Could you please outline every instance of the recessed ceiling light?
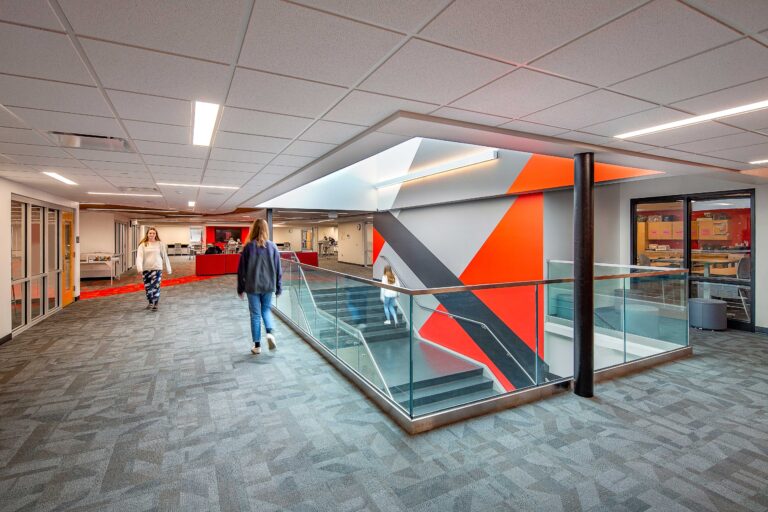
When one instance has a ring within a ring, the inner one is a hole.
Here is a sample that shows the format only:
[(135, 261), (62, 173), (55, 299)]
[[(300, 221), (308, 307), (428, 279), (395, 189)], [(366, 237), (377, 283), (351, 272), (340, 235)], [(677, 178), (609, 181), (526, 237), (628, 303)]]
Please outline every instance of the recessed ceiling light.
[(195, 201), (188, 201), (188, 207), (190, 207), (194, 208), (196, 203)]
[(64, 183), (68, 185), (77, 185), (77, 183), (73, 181), (54, 172), (44, 172), (42, 173), (52, 178)]
[(763, 164), (768, 163), (768, 159), (763, 159), (765, 160), (760, 160), (748, 162), (751, 164), (755, 165), (759, 164)]
[(654, 126), (648, 128), (620, 134), (613, 137), (623, 139), (674, 129), (715, 119), (728, 117), (741, 114), (768, 108), (768, 99), (760, 102), (750, 104), (723, 110), (686, 119)]
[(209, 146), (212, 136), (219, 108), (218, 104), (195, 101), (194, 118), (193, 145)]
[(203, 185), (197, 184), (170, 183), (161, 182), (163, 183), (157, 183), (157, 185), (162, 186), (169, 186), (184, 187), (199, 188), (222, 189), (236, 190), (240, 187), (230, 186)]
[(374, 188), (380, 188), (402, 183), (432, 176), (442, 173), (459, 169), (496, 159), (498, 158), (498, 151), (494, 148), (487, 148), (483, 150), (467, 156), (455, 159), (418, 171), (410, 173), (374, 184)]
[(146, 194), (124, 193), (100, 192), (88, 192), (89, 195), (96, 195), (119, 196), (143, 197), (164, 197), (159, 194)]

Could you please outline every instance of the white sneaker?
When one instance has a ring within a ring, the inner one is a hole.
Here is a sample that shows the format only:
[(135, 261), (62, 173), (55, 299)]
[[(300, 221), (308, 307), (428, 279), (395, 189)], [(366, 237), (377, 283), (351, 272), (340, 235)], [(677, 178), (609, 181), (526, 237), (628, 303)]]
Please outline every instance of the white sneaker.
[(384, 323), (384, 325), (389, 325), (391, 324), (390, 320), (386, 320)]
[(251, 350), (252, 354), (257, 355), (261, 353), (261, 351), (260, 347), (253, 347)]
[(266, 341), (267, 339), (269, 349), (272, 350), (276, 349), (276, 344), (274, 335), (270, 333), (266, 334)]

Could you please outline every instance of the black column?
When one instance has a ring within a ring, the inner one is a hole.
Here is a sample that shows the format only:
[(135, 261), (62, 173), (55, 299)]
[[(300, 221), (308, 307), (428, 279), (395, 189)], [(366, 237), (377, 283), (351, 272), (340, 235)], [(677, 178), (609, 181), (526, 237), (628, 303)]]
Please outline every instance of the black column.
[(594, 385), (594, 328), (593, 324), (594, 304), (594, 171), (594, 153), (579, 153), (574, 156), (574, 363), (574, 393), (583, 397), (592, 397)]
[(273, 211), (271, 208), (267, 208), (266, 211), (266, 221), (268, 225), (268, 229), (270, 238), (270, 240), (274, 240), (273, 229)]

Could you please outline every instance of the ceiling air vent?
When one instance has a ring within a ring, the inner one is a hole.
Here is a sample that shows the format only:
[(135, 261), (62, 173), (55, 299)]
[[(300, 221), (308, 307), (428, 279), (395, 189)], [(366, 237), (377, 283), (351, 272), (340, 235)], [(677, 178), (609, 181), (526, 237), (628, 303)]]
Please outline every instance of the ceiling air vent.
[(117, 187), (121, 192), (130, 193), (155, 193), (159, 192), (157, 188), (149, 187)]
[(124, 139), (116, 137), (58, 132), (50, 132), (57, 142), (59, 146), (70, 148), (95, 150), (119, 152), (134, 152), (128, 142)]

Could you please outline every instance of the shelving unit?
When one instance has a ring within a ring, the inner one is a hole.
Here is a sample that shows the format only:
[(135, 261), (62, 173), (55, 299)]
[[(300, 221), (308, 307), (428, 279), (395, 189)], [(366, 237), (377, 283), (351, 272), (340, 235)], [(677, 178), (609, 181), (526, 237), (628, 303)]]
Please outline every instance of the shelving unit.
[(86, 253), (81, 255), (80, 264), (80, 278), (109, 278), (112, 283), (113, 279), (118, 278), (115, 274), (115, 263), (121, 259), (113, 254), (105, 253)]

